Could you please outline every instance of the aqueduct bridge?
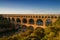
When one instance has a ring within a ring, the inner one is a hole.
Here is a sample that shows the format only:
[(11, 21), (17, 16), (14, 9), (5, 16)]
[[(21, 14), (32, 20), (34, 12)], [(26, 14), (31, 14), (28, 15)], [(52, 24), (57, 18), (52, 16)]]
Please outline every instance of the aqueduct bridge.
[(27, 27), (31, 26), (35, 28), (40, 27), (44, 28), (48, 25), (55, 22), (59, 17), (59, 14), (3, 14), (3, 16), (16, 24), (26, 25)]

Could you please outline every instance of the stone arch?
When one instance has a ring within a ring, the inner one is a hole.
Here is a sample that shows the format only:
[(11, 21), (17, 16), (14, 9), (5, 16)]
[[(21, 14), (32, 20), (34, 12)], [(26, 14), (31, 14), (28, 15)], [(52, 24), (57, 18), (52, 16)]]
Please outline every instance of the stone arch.
[(13, 19), (12, 17), (12, 21), (15, 21), (14, 17)]
[(16, 24), (16, 26), (20, 27), (21, 25), (20, 24)]
[(11, 21), (10, 17), (9, 19), (8, 17), (8, 21)]
[(50, 18), (50, 16), (47, 17)]
[(46, 24), (45, 22), (46, 26), (47, 26), (53, 23), (52, 22), (50, 19), (46, 19)]
[(47, 18), (47, 16), (44, 17)]
[(26, 25), (22, 25), (22, 28), (27, 28), (27, 26)]
[(34, 30), (34, 27), (33, 26), (29, 26), (28, 29), (33, 30)]
[(38, 18), (38, 16), (35, 17)]
[(4, 20), (7, 20), (7, 18), (4, 18)]
[[(53, 17), (56, 18), (57, 18), (57, 16)], [(60, 19), (60, 16), (59, 17)]]
[(18, 24), (16, 26), (18, 30), (21, 30), (21, 26), (22, 25)]
[(54, 16), (51, 16), (51, 18), (54, 18)]
[(0, 20), (3, 20), (4, 17), (1, 15), (0, 16)]
[(16, 22), (20, 22), (22, 21), (18, 18), (17, 17)]
[(41, 18), (41, 16), (38, 17)]
[(24, 22), (22, 23), (27, 23), (27, 19), (25, 18), (24, 17), (22, 21)]
[(42, 26), (43, 25), (43, 21), (41, 19), (37, 19), (36, 23), (37, 25), (41, 25)]
[(22, 25), (22, 31), (25, 32), (27, 30), (27, 26), (26, 25)]
[(44, 16), (41, 17), (44, 18)]
[(34, 19), (29, 19), (29, 24), (34, 24)]

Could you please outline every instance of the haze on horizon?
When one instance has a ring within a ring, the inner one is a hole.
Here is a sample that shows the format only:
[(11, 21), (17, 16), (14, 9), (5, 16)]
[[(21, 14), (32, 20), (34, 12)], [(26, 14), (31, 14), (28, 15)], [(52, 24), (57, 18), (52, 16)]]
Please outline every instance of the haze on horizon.
[(0, 0), (0, 14), (60, 14), (60, 0)]

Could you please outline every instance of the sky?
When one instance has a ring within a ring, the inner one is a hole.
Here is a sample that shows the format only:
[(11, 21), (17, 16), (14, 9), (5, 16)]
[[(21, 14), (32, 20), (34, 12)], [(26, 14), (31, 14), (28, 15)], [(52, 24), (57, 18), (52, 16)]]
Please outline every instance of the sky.
[(60, 14), (60, 0), (0, 0), (0, 14)]

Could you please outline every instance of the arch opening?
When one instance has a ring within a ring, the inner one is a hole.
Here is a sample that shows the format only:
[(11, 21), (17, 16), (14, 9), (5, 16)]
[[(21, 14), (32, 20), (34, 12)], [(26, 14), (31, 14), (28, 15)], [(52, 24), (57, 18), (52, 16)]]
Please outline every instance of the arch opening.
[(7, 20), (7, 18), (4, 18), (4, 20)]
[(25, 32), (27, 30), (27, 26), (26, 25), (22, 25), (22, 31)]
[(9, 17), (8, 20), (9, 21), (11, 21)]
[(13, 19), (12, 17), (12, 21), (15, 21), (14, 17)]
[(50, 16), (47, 17), (50, 18)]
[(0, 20), (3, 20), (3, 16), (1, 14), (0, 16)]
[(42, 26), (43, 25), (43, 21), (40, 19), (39, 18), (36, 22), (37, 25), (41, 25)]
[(41, 17), (44, 18), (44, 16)]
[(21, 32), (21, 25), (19, 24), (16, 25), (18, 31), (19, 29)]
[(53, 24), (51, 23), (53, 22), (49, 19), (47, 19), (46, 22), (46, 26)]
[[(57, 16), (54, 17), (57, 18)], [(60, 16), (59, 17), (60, 19)]]
[(21, 27), (21, 25), (19, 24), (15, 25), (18, 27)]
[(24, 18), (23, 21), (23, 23), (27, 23), (27, 19)]
[(33, 30), (34, 30), (34, 27), (33, 26), (29, 26), (28, 29)]
[(20, 22), (22, 21), (18, 18), (17, 17), (16, 22)]
[(34, 24), (34, 20), (33, 19), (29, 19), (29, 24)]

